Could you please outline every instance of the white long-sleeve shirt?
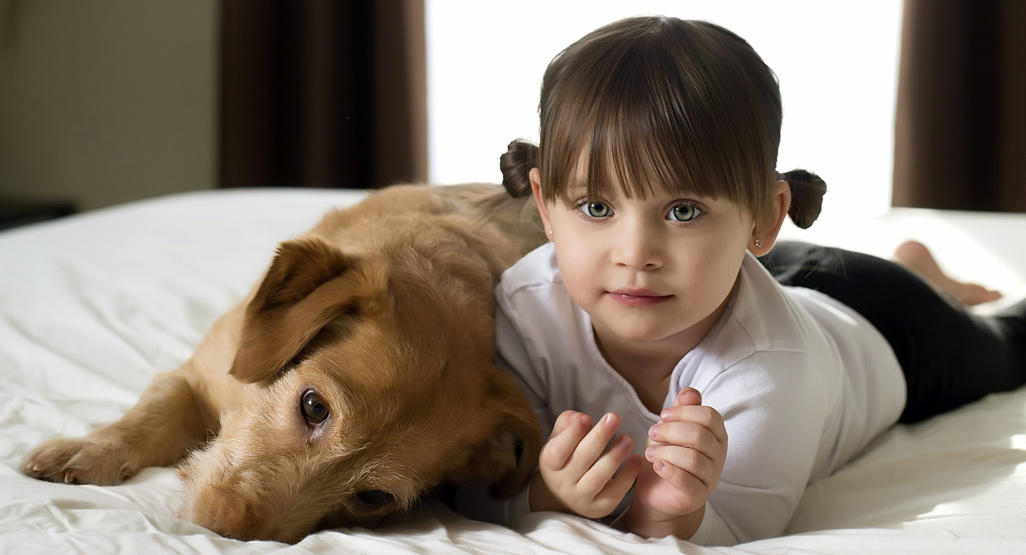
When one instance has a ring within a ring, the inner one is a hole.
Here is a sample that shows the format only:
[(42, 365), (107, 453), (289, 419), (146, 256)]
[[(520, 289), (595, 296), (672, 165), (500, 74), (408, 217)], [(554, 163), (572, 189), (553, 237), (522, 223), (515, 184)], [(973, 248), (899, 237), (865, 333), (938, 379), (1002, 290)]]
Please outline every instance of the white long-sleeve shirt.
[[(886, 340), (870, 323), (847, 306), (813, 290), (780, 286), (752, 255), (745, 256), (736, 289), (724, 312), (707, 336), (674, 367), (664, 405), (669, 407), (682, 389), (691, 386), (701, 391), (703, 402), (722, 414), (730, 441), (721, 480), (707, 503), (705, 518), (691, 541), (706, 545), (727, 545), (781, 534), (808, 483), (828, 475), (854, 456), (875, 436), (896, 422), (905, 404), (906, 386), (898, 363)], [(587, 414), (597, 421), (606, 412), (616, 412), (623, 420), (620, 432), (633, 435), (635, 452), (644, 452), (648, 429), (660, 419), (643, 405), (633, 388), (604, 359), (596, 344), (589, 315), (573, 303), (561, 280), (551, 242), (536, 249), (506, 271), (496, 289), (497, 349), (501, 363), (519, 380), (535, 410), (546, 439), (559, 413), (570, 408)], [(494, 520), (509, 520), (528, 511), (527, 491), (487, 511)]]

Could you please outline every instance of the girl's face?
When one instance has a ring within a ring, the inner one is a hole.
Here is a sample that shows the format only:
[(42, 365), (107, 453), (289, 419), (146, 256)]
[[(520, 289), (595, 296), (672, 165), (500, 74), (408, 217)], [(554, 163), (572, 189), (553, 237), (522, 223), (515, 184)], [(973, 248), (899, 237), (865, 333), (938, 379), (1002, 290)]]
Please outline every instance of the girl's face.
[[(565, 285), (574, 301), (589, 313), (600, 341), (673, 342), (688, 350), (700, 341), (716, 321), (735, 283), (745, 253), (755, 238), (755, 222), (749, 214), (728, 200), (656, 192), (647, 199), (626, 198), (621, 192), (589, 204), (583, 188), (570, 194), (571, 201), (538, 202), (543, 219), (552, 233), (559, 268)], [(537, 200), (541, 198), (537, 179), (532, 179)]]

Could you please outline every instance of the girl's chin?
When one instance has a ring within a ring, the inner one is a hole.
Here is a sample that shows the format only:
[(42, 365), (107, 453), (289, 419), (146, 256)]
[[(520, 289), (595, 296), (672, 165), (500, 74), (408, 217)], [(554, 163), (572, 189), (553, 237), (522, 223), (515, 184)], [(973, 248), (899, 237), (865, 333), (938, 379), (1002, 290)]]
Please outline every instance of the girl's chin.
[(650, 326), (634, 324), (620, 320), (615, 319), (605, 320), (606, 329), (617, 336), (621, 340), (642, 343), (653, 343), (667, 338), (668, 332), (662, 328), (657, 328)]

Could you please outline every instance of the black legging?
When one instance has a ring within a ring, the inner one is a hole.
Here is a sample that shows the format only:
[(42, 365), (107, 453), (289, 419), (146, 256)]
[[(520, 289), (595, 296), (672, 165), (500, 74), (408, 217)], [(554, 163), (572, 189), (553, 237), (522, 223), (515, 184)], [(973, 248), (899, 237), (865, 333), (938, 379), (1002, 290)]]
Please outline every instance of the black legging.
[(893, 349), (904, 373), (908, 391), (906, 407), (900, 418), (901, 422), (915, 422), (977, 400), (991, 392), (1013, 390), (1026, 383), (1026, 299), (994, 316), (980, 316), (966, 310), (962, 304), (935, 289), (915, 273), (896, 263), (865, 254), (796, 242), (782, 241), (760, 261), (781, 284), (810, 288), (824, 293), (857, 311), (878, 329)]

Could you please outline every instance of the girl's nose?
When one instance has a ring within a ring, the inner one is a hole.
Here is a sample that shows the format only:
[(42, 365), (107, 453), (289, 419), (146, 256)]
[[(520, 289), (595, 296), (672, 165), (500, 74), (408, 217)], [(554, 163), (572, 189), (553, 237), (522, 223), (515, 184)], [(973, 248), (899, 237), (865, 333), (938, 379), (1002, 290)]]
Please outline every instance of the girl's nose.
[(655, 235), (647, 231), (640, 225), (636, 225), (629, 229), (625, 229), (618, 239), (612, 252), (613, 262), (617, 265), (640, 271), (652, 271), (658, 269), (662, 266), (662, 261), (660, 241)]

